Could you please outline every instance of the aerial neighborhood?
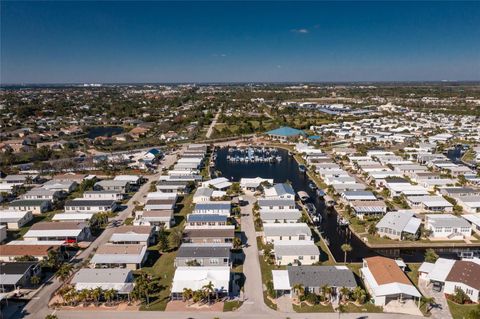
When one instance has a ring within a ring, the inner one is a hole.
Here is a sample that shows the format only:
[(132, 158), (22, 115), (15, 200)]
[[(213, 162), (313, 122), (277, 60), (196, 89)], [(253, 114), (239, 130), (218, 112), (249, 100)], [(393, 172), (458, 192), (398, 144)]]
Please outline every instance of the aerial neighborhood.
[[(402, 87), (408, 93), (391, 95), (388, 86), (273, 85), (269, 86), (185, 85), (99, 86), (9, 89), (1, 92), (0, 177), (0, 302), (5, 318), (44, 318), (54, 313), (64, 319), (97, 311), (117, 312), (119, 316), (145, 311), (206, 316), (222, 318), (250, 314), (280, 318), (330, 313), (386, 316), (448, 318), (480, 318), (480, 119), (478, 90), (465, 84), (463, 90), (445, 85)], [(125, 113), (124, 100), (141, 105)], [(39, 100), (46, 106), (31, 116)], [(425, 95), (426, 86), (432, 96)]]

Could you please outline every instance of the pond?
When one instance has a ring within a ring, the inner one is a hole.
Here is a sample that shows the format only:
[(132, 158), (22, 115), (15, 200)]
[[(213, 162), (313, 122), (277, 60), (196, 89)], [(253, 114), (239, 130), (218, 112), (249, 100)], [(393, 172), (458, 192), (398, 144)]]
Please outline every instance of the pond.
[(88, 128), (87, 133), (87, 137), (91, 139), (102, 136), (110, 137), (114, 135), (119, 134), (124, 132), (124, 128), (120, 126), (94, 126), (96, 127), (92, 127)]

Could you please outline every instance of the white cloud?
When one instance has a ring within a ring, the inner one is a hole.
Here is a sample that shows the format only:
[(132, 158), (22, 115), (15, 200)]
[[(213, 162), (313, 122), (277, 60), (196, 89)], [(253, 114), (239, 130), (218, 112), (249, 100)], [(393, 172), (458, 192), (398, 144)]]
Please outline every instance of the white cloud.
[(308, 34), (309, 32), (309, 30), (305, 28), (300, 28), (302, 29), (292, 29), (291, 31), (295, 33), (302, 34)]

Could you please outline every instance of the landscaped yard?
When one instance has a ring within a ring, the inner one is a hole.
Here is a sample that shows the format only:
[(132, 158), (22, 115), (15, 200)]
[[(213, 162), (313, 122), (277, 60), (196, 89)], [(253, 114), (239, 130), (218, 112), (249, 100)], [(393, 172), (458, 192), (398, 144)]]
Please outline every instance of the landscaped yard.
[(225, 303), (224, 301), (224, 306), (223, 311), (225, 312), (230, 311), (234, 311), (240, 307), (243, 303), (242, 301), (226, 301)]
[(322, 313), (329, 312), (333, 312), (334, 310), (331, 304), (324, 305), (320, 304), (315, 304), (317, 305), (310, 306), (303, 302), (301, 306), (297, 305), (293, 305), (293, 308), (295, 312), (303, 313), (318, 312)]
[(449, 300), (447, 300), (451, 315), (452, 315), (453, 319), (464, 319), (470, 311), (474, 310), (479, 305), (463, 305), (457, 304)]

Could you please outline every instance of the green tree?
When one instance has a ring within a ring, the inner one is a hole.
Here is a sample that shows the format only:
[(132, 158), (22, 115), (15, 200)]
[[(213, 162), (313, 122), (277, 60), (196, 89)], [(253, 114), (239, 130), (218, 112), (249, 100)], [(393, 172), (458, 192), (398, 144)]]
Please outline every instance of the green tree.
[(432, 249), (427, 249), (424, 256), (425, 262), (433, 263), (437, 262), (436, 261), (439, 257), (437, 253)]
[(107, 304), (108, 305), (110, 305), (112, 301), (116, 294), (116, 291), (113, 289), (109, 289), (105, 291), (104, 292), (104, 297)]
[(432, 297), (422, 296), (421, 301), (422, 303), (426, 305), (426, 311), (429, 312), (430, 312), (431, 308), (435, 305), (435, 299)]
[(210, 303), (210, 298), (211, 294), (215, 292), (214, 286), (212, 282), (210, 280), (209, 283), (203, 286), (202, 289), (205, 293), (208, 299), (208, 303)]
[(169, 244), (168, 235), (164, 228), (163, 227), (159, 229), (158, 234), (158, 246), (160, 251), (163, 252), (168, 251), (169, 247)]
[(459, 304), (463, 304), (471, 301), (468, 295), (460, 288), (456, 288), (455, 291), (454, 295), (452, 297), (454, 302), (458, 303)]
[(34, 287), (38, 286), (41, 280), (40, 276), (34, 275), (30, 277), (30, 282)]
[(55, 276), (63, 282), (64, 282), (69, 278), (73, 271), (73, 267), (72, 265), (68, 263), (64, 263), (57, 271), (55, 274)]
[(344, 253), (344, 262), (345, 264), (347, 259), (347, 255), (351, 250), (352, 252), (352, 246), (349, 244), (346, 243), (341, 246), (341, 249)]
[(169, 240), (172, 247), (178, 247), (181, 243), (183, 239), (183, 232), (179, 229), (175, 229), (170, 233)]

